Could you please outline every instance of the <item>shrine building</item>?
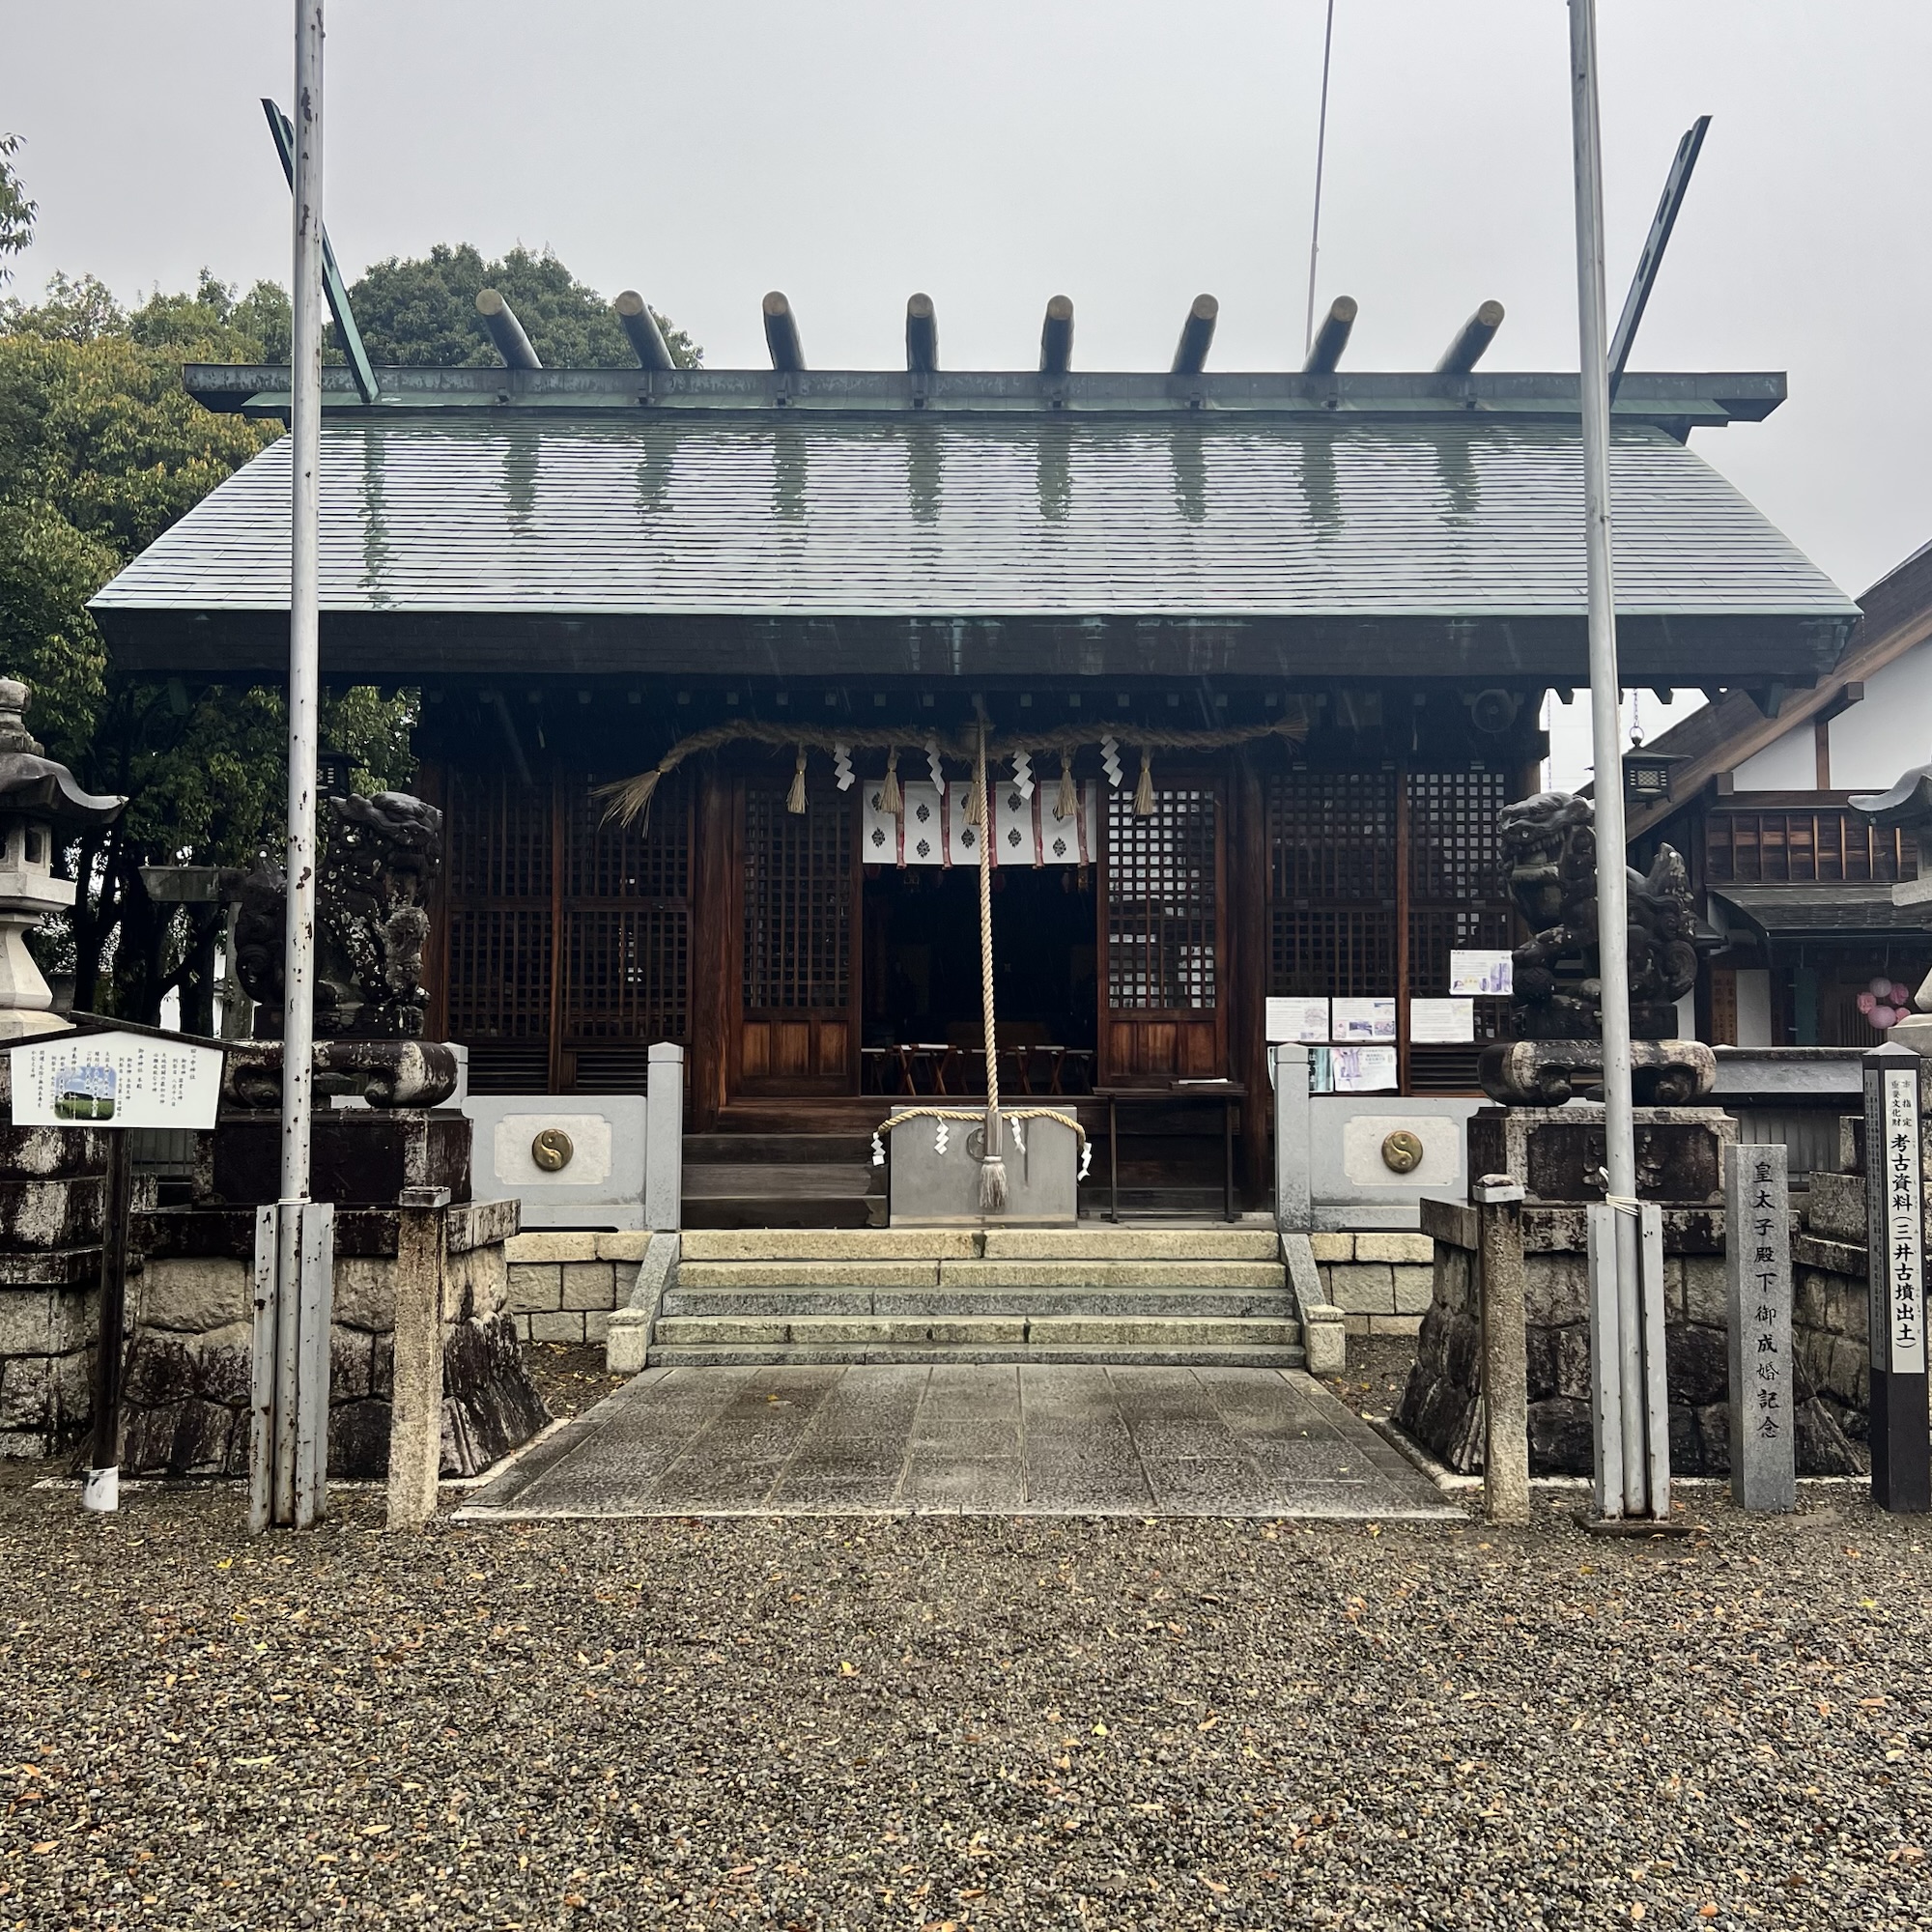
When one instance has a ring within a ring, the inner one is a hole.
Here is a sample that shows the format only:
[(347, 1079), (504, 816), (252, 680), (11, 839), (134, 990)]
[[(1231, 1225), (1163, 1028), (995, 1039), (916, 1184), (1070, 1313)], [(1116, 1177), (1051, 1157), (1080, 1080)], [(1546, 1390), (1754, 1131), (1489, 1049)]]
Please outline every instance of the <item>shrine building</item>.
[[(1073, 367), (1071, 303), (1049, 304), (1037, 366), (989, 373), (942, 367), (930, 302), (910, 303), (904, 370), (808, 368), (789, 306), (766, 298), (772, 368), (675, 370), (643, 339), (637, 369), (545, 369), (505, 335), (507, 367), (393, 368), (324, 371), (321, 649), (326, 683), (420, 689), (417, 790), (446, 812), (446, 859), (429, 965), (430, 1035), (465, 1044), (477, 1094), (637, 1094), (652, 1041), (686, 1047), (688, 1129), (790, 1173), (775, 1136), (871, 1129), (896, 1096), (984, 1092), (971, 754), (982, 717), (992, 752), (993, 925), (1002, 1094), (1057, 1095), (1091, 1119), (1096, 1092), (1221, 1080), (1265, 1095), (1268, 999), (1392, 1002), (1385, 1088), (1400, 1096), (1474, 1095), (1477, 1054), (1507, 1023), (1507, 1001), (1476, 997), (1464, 1038), (1440, 1037), (1452, 952), (1508, 949), (1516, 936), (1494, 847), (1498, 809), (1541, 787), (1543, 700), (1587, 689), (1581, 435), (1577, 376), (1480, 370), (1501, 309), (1487, 303), (1432, 372), (1358, 372), (1338, 367), (1354, 305), (1339, 303), (1303, 371), (1209, 371), (1212, 300), (1193, 305), (1169, 370), (1092, 374)], [(1692, 432), (1748, 431), (1785, 399), (1780, 374), (1629, 374), (1614, 400), (1612, 468), (1621, 671), (1628, 687), (1741, 693), (1767, 709), (1833, 669), (1858, 609), (1690, 445)], [(288, 664), (289, 442), (277, 441), (217, 489), (103, 589), (93, 606), (118, 668), (144, 675), (277, 684)], [(1218, 1182), (1222, 1126), (1148, 1118), (1134, 1185)], [(287, 369), (192, 365), (186, 387), (208, 409), (286, 417)], [(1239, 1186), (1266, 1206), (1266, 1108), (1246, 1106), (1238, 1123)]]

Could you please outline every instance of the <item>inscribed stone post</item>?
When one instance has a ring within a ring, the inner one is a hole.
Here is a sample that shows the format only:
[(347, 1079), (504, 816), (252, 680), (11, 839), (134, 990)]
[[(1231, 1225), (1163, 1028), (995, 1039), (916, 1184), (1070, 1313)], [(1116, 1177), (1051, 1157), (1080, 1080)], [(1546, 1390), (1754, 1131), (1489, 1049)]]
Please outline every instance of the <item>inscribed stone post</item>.
[(1729, 1151), (1725, 1174), (1727, 1318), (1729, 1351), (1729, 1441), (1732, 1500), (1747, 1511), (1788, 1511), (1797, 1507), (1792, 1361), (1792, 1285), (1789, 1218), (1788, 1151), (1783, 1146), (1739, 1145)]

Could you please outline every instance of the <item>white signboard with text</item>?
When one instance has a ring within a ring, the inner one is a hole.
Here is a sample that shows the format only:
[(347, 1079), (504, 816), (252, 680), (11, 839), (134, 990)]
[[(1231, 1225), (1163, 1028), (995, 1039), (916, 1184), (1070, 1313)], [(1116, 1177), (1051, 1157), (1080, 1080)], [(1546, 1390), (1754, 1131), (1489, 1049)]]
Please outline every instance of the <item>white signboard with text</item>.
[(48, 1036), (10, 1049), (13, 1121), (17, 1125), (213, 1129), (219, 1103), (223, 1053), (219, 1047), (128, 1032)]
[(1924, 1375), (1927, 1363), (1923, 1318), (1924, 1284), (1919, 1131), (1916, 1068), (1887, 1068), (1883, 1075), (1883, 1145), (1877, 1151), (1867, 1147), (1868, 1185), (1883, 1187), (1889, 1359), (1875, 1363), (1896, 1375)]

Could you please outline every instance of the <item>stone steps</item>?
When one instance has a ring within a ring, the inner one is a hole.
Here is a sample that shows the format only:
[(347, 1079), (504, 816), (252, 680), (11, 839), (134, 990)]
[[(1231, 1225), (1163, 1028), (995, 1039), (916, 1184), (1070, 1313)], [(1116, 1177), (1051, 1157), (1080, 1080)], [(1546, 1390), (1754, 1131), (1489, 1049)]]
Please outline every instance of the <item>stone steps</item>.
[(1083, 1227), (1054, 1229), (687, 1229), (647, 1357), (652, 1365), (954, 1361), (1297, 1366), (1304, 1359), (1294, 1303), (1272, 1227)]
[(1028, 1286), (993, 1289), (925, 1288), (781, 1286), (756, 1289), (728, 1284), (721, 1287), (679, 1287), (667, 1295), (664, 1314), (676, 1316), (913, 1315), (1037, 1315), (1178, 1316), (1272, 1318), (1293, 1315), (1292, 1299), (1279, 1285), (1255, 1288), (1144, 1287), (1120, 1289)]

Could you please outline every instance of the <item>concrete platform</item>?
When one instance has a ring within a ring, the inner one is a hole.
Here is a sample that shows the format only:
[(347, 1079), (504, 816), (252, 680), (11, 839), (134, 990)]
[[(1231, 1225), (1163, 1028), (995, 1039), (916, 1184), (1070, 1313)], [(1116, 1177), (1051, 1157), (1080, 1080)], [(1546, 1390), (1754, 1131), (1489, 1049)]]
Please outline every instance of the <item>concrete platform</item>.
[(1462, 1514), (1401, 1456), (1304, 1373), (1271, 1368), (942, 1364), (654, 1368), (543, 1442), (456, 1514), (460, 1520), (679, 1516), (917, 1514), (1353, 1519), (1455, 1518)]

